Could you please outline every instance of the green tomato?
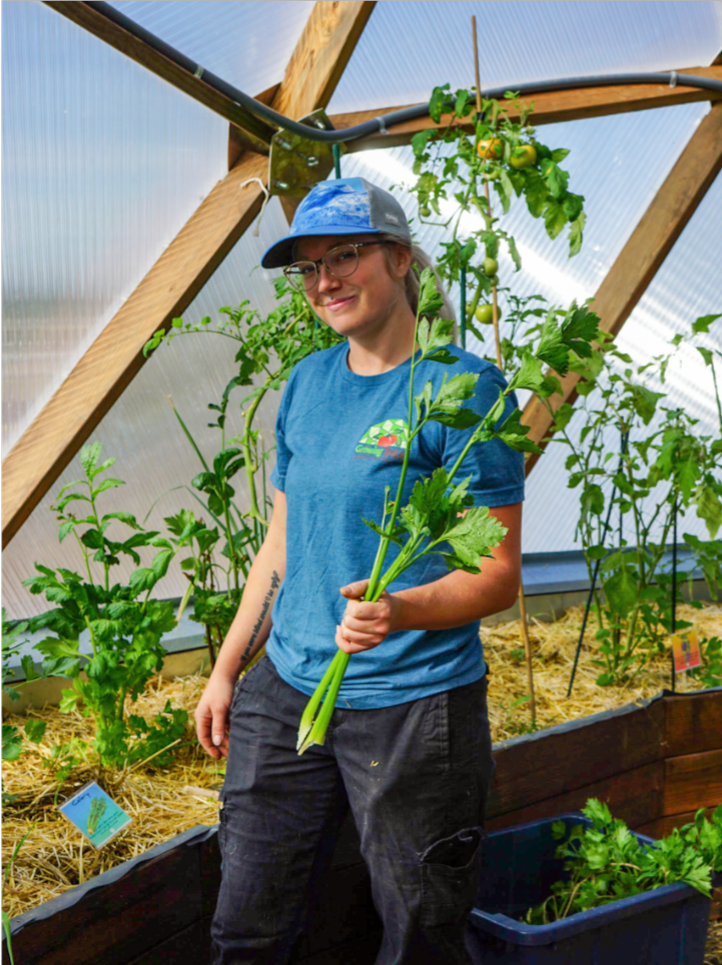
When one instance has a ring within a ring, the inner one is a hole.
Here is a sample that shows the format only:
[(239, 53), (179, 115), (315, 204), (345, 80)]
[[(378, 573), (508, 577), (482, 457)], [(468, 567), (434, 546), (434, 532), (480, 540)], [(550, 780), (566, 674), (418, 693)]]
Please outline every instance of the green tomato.
[(531, 166), (535, 164), (537, 160), (537, 149), (531, 144), (523, 144), (515, 148), (511, 155), (509, 163), (515, 169), (520, 170)]
[[(480, 304), (477, 308), (475, 314), (476, 319), (480, 324), (489, 325), (493, 325), (493, 306), (490, 304)], [(498, 316), (500, 319), (500, 313), (498, 312)]]
[(484, 258), (483, 267), (484, 273), (488, 276), (496, 276), (498, 269), (498, 263), (496, 259), (490, 257)]
[(429, 217), (431, 214), (431, 209), (427, 206), (422, 206), (419, 210), (421, 217)]

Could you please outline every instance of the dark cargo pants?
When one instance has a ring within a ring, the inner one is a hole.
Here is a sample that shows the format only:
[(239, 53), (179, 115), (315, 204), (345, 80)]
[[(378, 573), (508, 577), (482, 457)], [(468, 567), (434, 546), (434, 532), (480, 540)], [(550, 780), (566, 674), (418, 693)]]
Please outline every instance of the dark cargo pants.
[(314, 746), (299, 758), (295, 746), (299, 720), (308, 698), (284, 682), (266, 657), (237, 684), (231, 708), (230, 742), (219, 834), (222, 857), (222, 883), (212, 927), (214, 965), (285, 965), (305, 926), (310, 894), (315, 894), (332, 857), (336, 836), (350, 804), (361, 841), (361, 850), (370, 873), (374, 902), (383, 921), (384, 935), (376, 965), (423, 965), (427, 963), (470, 963), (464, 944), (465, 924), (476, 893), (486, 802), (494, 768), (486, 706), (486, 679), (409, 703), (373, 710), (335, 710), (323, 747)]

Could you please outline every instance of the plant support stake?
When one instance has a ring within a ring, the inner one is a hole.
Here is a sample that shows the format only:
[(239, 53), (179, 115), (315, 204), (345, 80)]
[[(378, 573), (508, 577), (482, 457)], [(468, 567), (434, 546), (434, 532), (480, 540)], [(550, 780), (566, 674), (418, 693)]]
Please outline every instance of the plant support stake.
[[(535, 697), (531, 651), (524, 594), (523, 580), (520, 580), (518, 596), (524, 646), (530, 698), (530, 712), (533, 727), (536, 719)], [(481, 116), (481, 93), (476, 18), (472, 15), (472, 27), (476, 89), (477, 122)], [(503, 367), (500, 343), (497, 292), (497, 287), (495, 283), (492, 287), (492, 306), (497, 364), (498, 369), (503, 372)], [(465, 267), (462, 267), (462, 318), (465, 318)], [(490, 215), (492, 211), (488, 182), (485, 178), (484, 189)], [(461, 347), (465, 347), (463, 339)]]
[[(678, 503), (676, 495), (673, 507), (673, 558), (672, 591), (671, 624), (671, 631), (673, 635), (676, 633), (676, 612), (677, 580), (677, 529)], [(673, 648), (672, 647), (671, 658), (672, 682), (672, 692), (676, 693), (676, 671)]]

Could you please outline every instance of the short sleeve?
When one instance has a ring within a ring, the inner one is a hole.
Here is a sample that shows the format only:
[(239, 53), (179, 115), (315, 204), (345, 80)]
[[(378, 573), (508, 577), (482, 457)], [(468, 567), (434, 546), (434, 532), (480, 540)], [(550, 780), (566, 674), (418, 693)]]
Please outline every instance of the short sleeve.
[(277, 416), (275, 428), (276, 446), (276, 463), (270, 477), (271, 484), (278, 490), (285, 492), (285, 479), (292, 453), (287, 445), (285, 428), (289, 409), (293, 395), (294, 373), (292, 372), (283, 394)]
[[(524, 454), (512, 450), (499, 439), (474, 445), (465, 458), (456, 478), (461, 479), (472, 476), (468, 491), (475, 497), (476, 503), (490, 508), (518, 503), (524, 499)], [(479, 375), (474, 399), (466, 404), (474, 410), (483, 417), (499, 399), (499, 390), (507, 388), (507, 382), (496, 367), (490, 364)], [(448, 470), (452, 467), (468, 441), (470, 432), (446, 428), (443, 462)], [(503, 422), (518, 405), (515, 394), (511, 393), (507, 398), (503, 415), (499, 421)]]

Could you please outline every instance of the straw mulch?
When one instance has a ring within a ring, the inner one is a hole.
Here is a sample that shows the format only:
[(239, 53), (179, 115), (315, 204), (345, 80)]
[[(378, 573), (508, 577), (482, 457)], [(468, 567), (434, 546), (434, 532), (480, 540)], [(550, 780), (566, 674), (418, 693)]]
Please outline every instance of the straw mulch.
[[(15, 803), (3, 809), (2, 863), (6, 867), (15, 845), (27, 831), (31, 831), (10, 872), (4, 889), (3, 908), (13, 917), (102, 872), (198, 824), (214, 825), (218, 819), (218, 801), (187, 794), (186, 786), (214, 789), (222, 783), (223, 763), (216, 763), (197, 746), (192, 728), (192, 714), (206, 681), (198, 675), (170, 681), (158, 676), (132, 710), (150, 717), (161, 710), (167, 701), (190, 712), (188, 739), (176, 752), (175, 765), (170, 769), (144, 764), (120, 779), (95, 771), (89, 762), (75, 767), (59, 794), (60, 801), (94, 777), (135, 820), (127, 829), (100, 852), (94, 850), (54, 807), (58, 786), (48, 765), (51, 747), (76, 737), (92, 743), (93, 722), (77, 713), (64, 714), (51, 707), (30, 711), (32, 717), (47, 721), (46, 736), (38, 747), (27, 742), (20, 760), (3, 766), (3, 791), (19, 795)], [(530, 634), (536, 695), (536, 727), (546, 727), (653, 696), (670, 683), (669, 660), (654, 660), (637, 682), (620, 687), (601, 688), (594, 683), (599, 672), (590, 662), (596, 625), (591, 620), (571, 699), (565, 698), (583, 611), (573, 607), (553, 624), (530, 620)], [(489, 704), (493, 738), (496, 742), (530, 730), (529, 703), (513, 704), (529, 693), (519, 620), (480, 631), (490, 672)], [(704, 636), (722, 635), (722, 605), (698, 611), (682, 606), (678, 617), (694, 621)], [(26, 717), (8, 717), (5, 722), (23, 729)], [(678, 677), (678, 690), (700, 686)], [(717, 940), (722, 946), (722, 935), (717, 928)]]
[[(636, 678), (621, 686), (600, 687), (595, 681), (603, 670), (594, 665), (597, 623), (594, 614), (590, 613), (571, 697), (566, 697), (582, 621), (584, 609), (580, 606), (570, 608), (554, 622), (545, 623), (533, 617), (528, 621), (535, 695), (536, 727), (543, 728), (643, 700), (671, 687), (671, 668), (669, 655), (654, 657)], [(532, 730), (530, 701), (518, 702), (529, 694), (521, 621), (517, 620), (507, 624), (481, 628), (481, 637), (489, 670), (489, 710), (493, 741), (500, 741)], [(700, 637), (722, 637), (722, 605), (706, 604), (701, 611), (686, 605), (678, 606), (678, 619), (694, 623)], [(686, 674), (677, 675), (676, 690), (681, 691), (699, 689), (703, 684)]]
[[(91, 779), (96, 779), (133, 818), (133, 823), (103, 849), (97, 852), (54, 807), (58, 787), (49, 764), (51, 747), (76, 737), (93, 744), (93, 721), (77, 712), (66, 714), (53, 707), (30, 711), (30, 716), (48, 723), (42, 743), (36, 746), (25, 741), (23, 754), (17, 762), (3, 764), (3, 791), (18, 795), (16, 802), (3, 808), (2, 864), (5, 869), (16, 843), (30, 830), (5, 883), (2, 907), (11, 917), (24, 912), (198, 824), (212, 825), (218, 822), (218, 801), (194, 796), (183, 791), (185, 785), (211, 789), (223, 780), (223, 762), (216, 763), (198, 747), (192, 727), (192, 715), (207, 679), (197, 675), (171, 681), (156, 677), (132, 709), (148, 718), (161, 711), (169, 698), (174, 707), (183, 707), (189, 712), (188, 739), (176, 749), (173, 769), (153, 767), (152, 762), (132, 770), (119, 781), (115, 775), (99, 773), (90, 763), (77, 765), (60, 791), (59, 803)], [(4, 721), (21, 729), (28, 718), (10, 716)]]
[(720, 921), (710, 922), (705, 952), (704, 965), (722, 965), (722, 920)]

